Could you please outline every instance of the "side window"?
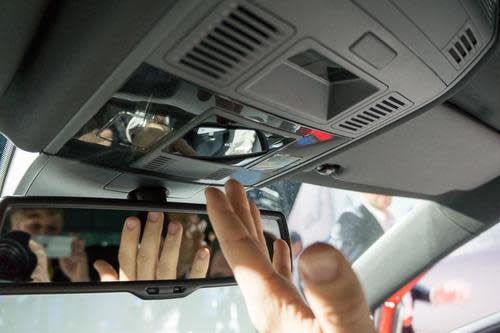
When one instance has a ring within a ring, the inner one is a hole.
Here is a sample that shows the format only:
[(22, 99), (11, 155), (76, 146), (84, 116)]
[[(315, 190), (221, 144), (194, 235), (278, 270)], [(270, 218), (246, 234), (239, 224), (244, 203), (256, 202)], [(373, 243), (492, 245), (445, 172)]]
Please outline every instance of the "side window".
[[(369, 193), (362, 193), (308, 184), (303, 184), (287, 181), (279, 181), (268, 187), (249, 191), (249, 198), (256, 202), (260, 208), (265, 209), (278, 210), (287, 215), (288, 226), (291, 237), (291, 248), (294, 260), (293, 267), (297, 267), (297, 260), (302, 250), (316, 242), (325, 242), (333, 245), (343, 252), (350, 262), (354, 262), (373, 244), (396, 224), (400, 223), (409, 212), (421, 202), (420, 200)], [(300, 275), (295, 270), (294, 277), (296, 285), (301, 287)]]
[(9, 168), (10, 162), (12, 158), (14, 151), (14, 147), (12, 143), (2, 135), (0, 133), (0, 189), (3, 189)]
[(39, 154), (27, 152), (15, 147), (12, 142), (0, 134), (0, 191), (2, 196), (13, 195), (20, 181), (30, 166)]
[(377, 312), (378, 329), (380, 333), (401, 332), (448, 332), (479, 320), (490, 315), (500, 312), (500, 306), (498, 299), (500, 292), (500, 268), (498, 264), (500, 256), (500, 246), (498, 242), (500, 238), (500, 224), (493, 227), (453, 252), (415, 279), (408, 285), (388, 299)]

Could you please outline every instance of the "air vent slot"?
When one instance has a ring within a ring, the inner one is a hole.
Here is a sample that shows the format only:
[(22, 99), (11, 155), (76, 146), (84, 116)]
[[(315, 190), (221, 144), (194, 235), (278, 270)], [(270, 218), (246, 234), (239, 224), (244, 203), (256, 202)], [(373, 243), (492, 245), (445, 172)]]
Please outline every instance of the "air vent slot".
[(229, 169), (220, 169), (204, 177), (205, 180), (221, 180), (231, 175), (234, 171), (235, 170)]
[(222, 109), (223, 109), (239, 113), (242, 109), (242, 105), (240, 104), (227, 99), (222, 98), (218, 96), (215, 96), (215, 102), (216, 106)]
[(495, 20), (497, 7), (497, 0), (482, 0), (481, 3), (484, 12), (490, 24), (493, 25), (495, 24)]
[(447, 47), (445, 52), (447, 53), (448, 57), (457, 69), (461, 68), (473, 58), (479, 48), (479, 41), (476, 34), (469, 25), (460, 32), (452, 41)]
[(399, 115), (413, 105), (411, 102), (397, 93), (394, 93), (383, 98), (340, 121), (333, 125), (332, 128), (353, 134), (361, 133), (386, 121)]
[(153, 171), (157, 171), (164, 167), (171, 159), (163, 156), (158, 156), (144, 166), (143, 168), (147, 170)]
[(167, 56), (167, 61), (176, 65), (193, 74), (213, 82), (228, 83), (234, 79), (246, 69), (255, 64), (257, 60), (277, 46), (293, 33), (292, 28), (268, 13), (253, 5), (246, 2), (243, 2), (235, 7), (229, 8), (223, 5), (218, 7), (203, 23), (198, 25), (180, 47)]

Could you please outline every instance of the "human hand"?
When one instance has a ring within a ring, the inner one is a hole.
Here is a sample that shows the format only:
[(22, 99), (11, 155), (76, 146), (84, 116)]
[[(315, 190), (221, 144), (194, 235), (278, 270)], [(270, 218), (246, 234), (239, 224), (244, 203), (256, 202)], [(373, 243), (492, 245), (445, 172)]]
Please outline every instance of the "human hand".
[[(167, 235), (163, 245), (161, 237), (164, 217), (161, 212), (149, 212), (142, 238), (140, 240), (141, 226), (138, 217), (128, 217), (125, 221), (121, 237), (118, 257), (120, 268), (118, 273), (110, 264), (102, 260), (98, 260), (93, 264), (99, 274), (101, 281), (124, 281), (147, 280), (172, 280), (177, 278), (177, 269), (180, 249), (183, 232), (182, 224), (173, 221), (169, 223)], [(208, 248), (199, 248), (196, 254), (188, 278), (206, 278), (210, 256)]]
[(465, 283), (460, 281), (448, 281), (437, 287), (432, 288), (430, 294), (430, 300), (432, 304), (448, 304), (463, 301), (468, 299), (470, 295), (470, 290), (469, 285)]
[(186, 140), (181, 138), (177, 140), (170, 145), (167, 148), (170, 153), (179, 153), (182, 155), (190, 157), (195, 157), (197, 156), (197, 152), (188, 144)]
[(131, 142), (134, 146), (139, 147), (144, 149), (148, 148), (155, 143), (169, 132), (168, 127), (162, 124), (152, 122), (144, 125), (144, 127), (136, 128), (132, 136), (132, 142)]
[(113, 138), (113, 134), (112, 130), (108, 129), (104, 129), (104, 130), (100, 132), (98, 131), (100, 130), (96, 129), (85, 134), (81, 135), (78, 139), (85, 142), (92, 143), (108, 147), (110, 147), (112, 143)]
[(42, 246), (30, 239), (29, 243), (29, 247), (34, 254), (37, 258), (37, 265), (31, 276), (32, 282), (40, 283), (43, 282), (51, 282), (48, 272), (48, 260), (45, 252)]
[(260, 333), (275, 332), (322, 332), (326, 333), (355, 332), (375, 332), (361, 286), (355, 274), (346, 260), (338, 250), (326, 244), (315, 244), (304, 251), (299, 260), (299, 267), (308, 304), (304, 301), (299, 292), (291, 281), (291, 269), (289, 247), (283, 240), (275, 240), (274, 245), (274, 254), (271, 262), (267, 252), (258, 210), (254, 204), (249, 204), (244, 188), (237, 181), (231, 180), (225, 184), (226, 194), (214, 188), (207, 189), (206, 193), (208, 213), (223, 252), (241, 289), (253, 324)]
[(72, 242), (72, 255), (69, 257), (59, 258), (59, 265), (62, 271), (71, 282), (89, 282), (90, 278), (88, 266), (88, 260), (87, 255), (85, 251), (85, 241), (82, 239), (78, 239)]
[[(199, 214), (173, 213), (169, 213), (168, 217), (170, 221), (174, 221), (181, 224), (183, 230), (177, 267), (177, 272), (178, 276), (184, 276), (188, 275), (190, 271), (198, 250), (206, 245), (206, 242), (204, 241), (207, 222), (203, 220), (201, 220)], [(210, 253), (210, 259), (213, 260), (213, 253)]]

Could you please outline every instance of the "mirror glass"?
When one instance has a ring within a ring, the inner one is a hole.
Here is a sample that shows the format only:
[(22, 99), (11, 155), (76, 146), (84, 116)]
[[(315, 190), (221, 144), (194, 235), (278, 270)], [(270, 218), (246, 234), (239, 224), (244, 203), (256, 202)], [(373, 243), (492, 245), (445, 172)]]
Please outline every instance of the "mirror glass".
[[(0, 240), (0, 282), (67, 282), (123, 281), (130, 280), (176, 280), (232, 277), (232, 273), (222, 253), (210, 221), (204, 211), (188, 212), (181, 212), (170, 209), (164, 212), (46, 207), (12, 206), (5, 215)], [(272, 252), (272, 242), (281, 237), (280, 222), (276, 219), (263, 216), (262, 222), (268, 247)]]
[(233, 127), (227, 128), (213, 124), (206, 124), (194, 128), (180, 140), (176, 143), (179, 144), (182, 140), (183, 146), (192, 148), (183, 155), (214, 159), (217, 158), (230, 158), (236, 156), (245, 156), (259, 154), (267, 152), (268, 148), (265, 136), (256, 130), (247, 128), (243, 128)]
[(243, 166), (257, 159), (266, 153), (275, 151), (280, 149), (291, 143), (294, 139), (284, 137), (278, 134), (271, 133), (248, 127), (240, 122), (231, 120), (218, 115), (214, 115), (205, 119), (204, 122), (194, 127), (178, 139), (167, 145), (163, 150), (164, 152), (176, 154), (194, 158), (204, 159), (237, 166)]

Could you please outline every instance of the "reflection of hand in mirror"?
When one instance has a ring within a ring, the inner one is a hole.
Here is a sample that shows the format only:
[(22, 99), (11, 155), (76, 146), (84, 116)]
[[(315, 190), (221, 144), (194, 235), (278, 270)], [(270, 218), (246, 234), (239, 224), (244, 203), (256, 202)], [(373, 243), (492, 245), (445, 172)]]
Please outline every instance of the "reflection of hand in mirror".
[(168, 146), (168, 152), (171, 153), (178, 153), (184, 156), (193, 157), (197, 156), (197, 154), (195, 150), (189, 145), (185, 139), (179, 139), (175, 141), (175, 142)]
[(37, 265), (31, 276), (32, 281), (36, 283), (47, 282), (51, 282), (49, 277), (48, 266), (48, 260), (43, 247), (31, 239), (28, 246), (35, 255), (37, 259)]
[(177, 267), (177, 276), (184, 276), (189, 274), (193, 262), (197, 253), (202, 247), (206, 245), (204, 241), (205, 230), (207, 225), (206, 221), (201, 221), (198, 214), (173, 213), (169, 213), (168, 216), (171, 223), (180, 223), (183, 231), (182, 236)]
[(90, 281), (88, 266), (88, 262), (87, 255), (85, 251), (85, 243), (83, 239), (78, 239), (72, 242), (72, 255), (68, 257), (59, 258), (59, 265), (62, 272), (68, 277), (71, 282), (86, 282)]
[[(123, 227), (119, 249), (118, 259), (120, 267), (118, 273), (107, 261), (99, 260), (94, 263), (94, 267), (98, 271), (101, 281), (124, 281), (147, 280), (172, 280), (178, 277), (177, 271), (183, 233), (183, 226), (177, 222), (169, 222), (167, 236), (163, 241), (161, 236), (164, 218), (163, 213), (155, 212), (149, 212), (142, 237), (140, 240), (141, 224), (138, 218), (134, 217), (127, 218)], [(206, 278), (210, 256), (207, 248), (199, 248), (192, 262), (188, 278)]]
[(85, 142), (92, 143), (108, 147), (110, 147), (112, 143), (113, 137), (113, 133), (111, 129), (105, 129), (98, 134), (99, 129), (95, 129), (85, 134), (81, 135), (78, 139)]
[(131, 136), (132, 144), (137, 147), (139, 147), (144, 149), (149, 147), (155, 143), (161, 138), (165, 136), (169, 131), (168, 127), (162, 124), (158, 123), (150, 122), (152, 123), (147, 123), (144, 127), (136, 128)]

